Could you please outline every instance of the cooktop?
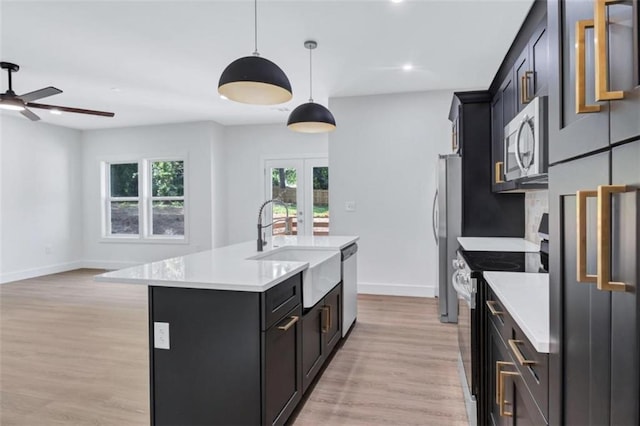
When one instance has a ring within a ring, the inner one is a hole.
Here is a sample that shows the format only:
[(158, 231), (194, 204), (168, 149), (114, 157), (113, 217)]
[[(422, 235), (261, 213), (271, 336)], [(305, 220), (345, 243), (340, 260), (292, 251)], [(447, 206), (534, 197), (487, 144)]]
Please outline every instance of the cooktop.
[(544, 273), (548, 272), (548, 254), (541, 252), (506, 252), (484, 251), (460, 251), (467, 265), (472, 272), (493, 271), (522, 272)]

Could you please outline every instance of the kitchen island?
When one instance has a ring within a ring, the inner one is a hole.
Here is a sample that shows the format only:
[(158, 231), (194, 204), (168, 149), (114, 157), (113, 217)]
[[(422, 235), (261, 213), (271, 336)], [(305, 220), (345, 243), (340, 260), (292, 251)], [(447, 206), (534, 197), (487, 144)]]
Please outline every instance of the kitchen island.
[(358, 236), (306, 237), (287, 236), (275, 238), (259, 253), (253, 241), (110, 272), (97, 276), (95, 280), (148, 285), (149, 324), (151, 425), (184, 424), (284, 424), (342, 337), (343, 297), (340, 251), (356, 243)]

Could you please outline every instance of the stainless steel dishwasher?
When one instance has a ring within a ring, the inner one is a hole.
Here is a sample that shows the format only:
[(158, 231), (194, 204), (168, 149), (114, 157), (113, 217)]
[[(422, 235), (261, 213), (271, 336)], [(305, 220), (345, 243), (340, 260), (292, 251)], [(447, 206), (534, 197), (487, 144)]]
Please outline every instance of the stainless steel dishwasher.
[(348, 332), (350, 328), (355, 322), (357, 315), (357, 256), (358, 246), (354, 243), (341, 250), (342, 258), (342, 264), (343, 300), (343, 313), (342, 336), (344, 337)]

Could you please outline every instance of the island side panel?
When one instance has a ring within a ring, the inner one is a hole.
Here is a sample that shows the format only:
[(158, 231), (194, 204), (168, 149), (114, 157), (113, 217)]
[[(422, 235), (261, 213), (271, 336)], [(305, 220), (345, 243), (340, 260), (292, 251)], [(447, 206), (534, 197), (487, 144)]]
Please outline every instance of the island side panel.
[[(151, 419), (152, 425), (198, 424), (219, 424), (232, 425), (261, 424), (261, 398), (260, 293), (162, 287), (150, 286), (149, 290), (150, 340)], [(169, 349), (154, 348), (154, 323), (169, 323)]]

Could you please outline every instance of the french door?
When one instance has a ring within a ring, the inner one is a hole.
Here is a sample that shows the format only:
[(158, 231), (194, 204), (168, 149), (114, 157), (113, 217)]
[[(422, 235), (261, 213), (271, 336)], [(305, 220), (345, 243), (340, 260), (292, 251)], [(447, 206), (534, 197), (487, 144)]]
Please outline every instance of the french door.
[(285, 218), (288, 210), (290, 230), (293, 235), (329, 235), (329, 198), (328, 161), (326, 157), (315, 157), (311, 158), (295, 158), (269, 159), (264, 161), (264, 175), (265, 199), (277, 198), (283, 201), (288, 207), (270, 204), (265, 217), (272, 219), (268, 222), (279, 220), (272, 228), (273, 235), (284, 234), (286, 230), (286, 222)]

